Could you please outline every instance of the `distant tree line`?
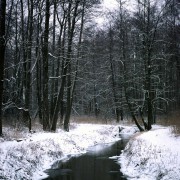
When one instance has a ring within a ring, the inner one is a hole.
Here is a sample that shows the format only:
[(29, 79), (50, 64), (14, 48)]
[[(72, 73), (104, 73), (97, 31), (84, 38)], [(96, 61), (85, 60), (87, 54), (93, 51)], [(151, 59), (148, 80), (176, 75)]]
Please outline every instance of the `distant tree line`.
[(136, 9), (132, 13), (126, 8), (129, 3), (122, 0), (118, 0), (119, 5), (119, 9), (115, 12), (108, 14), (106, 28), (94, 31), (94, 34), (84, 40), (85, 46), (83, 47), (88, 47), (90, 52), (89, 61), (84, 61), (84, 65), (88, 66), (93, 68), (84, 68), (89, 71), (84, 74), (82, 69), (81, 78), (84, 78), (81, 86), (78, 92), (82, 95), (84, 91), (84, 96), (82, 104), (84, 106), (84, 110), (90, 112), (94, 109), (94, 114), (97, 115), (97, 112), (106, 116), (107, 112), (111, 116), (114, 109), (114, 116), (118, 122), (124, 118), (123, 116), (128, 114), (138, 127), (140, 131), (151, 129), (151, 125), (156, 122), (156, 116), (163, 115), (173, 111), (179, 110), (180, 106), (180, 48), (180, 1), (174, 0), (167, 0), (160, 2), (156, 2), (149, 0), (140, 0), (136, 1)]
[(1, 111), (0, 116), (0, 134), (2, 134), (2, 125), (6, 120), (5, 116), (12, 117), (11, 124), (24, 123), (28, 124), (29, 132), (32, 128), (32, 121), (37, 117), (44, 128), (42, 130), (55, 131), (57, 127), (57, 123), (63, 124), (64, 130), (69, 131), (69, 126), (71, 114), (79, 116), (85, 115), (111, 119), (116, 118), (117, 122), (123, 119), (128, 114), (138, 127), (140, 131), (150, 130), (158, 115), (167, 113), (179, 109), (180, 105), (180, 25), (179, 13), (180, 5), (179, 0), (163, 0), (161, 4), (155, 2), (151, 0), (137, 0), (136, 5), (136, 10), (132, 12), (126, 8), (129, 2), (118, 0), (119, 9), (107, 15), (107, 22), (105, 27), (97, 28), (95, 23), (92, 20), (93, 14), (97, 13), (94, 7), (98, 8), (99, 0), (41, 0), (37, 1), (33, 0), (8, 0), (10, 1), (1, 0), (0, 9), (0, 106)]

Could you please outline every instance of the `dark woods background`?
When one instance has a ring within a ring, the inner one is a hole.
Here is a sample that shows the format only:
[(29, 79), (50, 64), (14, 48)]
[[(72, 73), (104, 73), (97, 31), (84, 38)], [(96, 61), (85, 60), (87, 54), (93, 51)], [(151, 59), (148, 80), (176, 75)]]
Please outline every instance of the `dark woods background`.
[[(99, 118), (106, 120), (114, 119), (118, 122), (128, 117), (133, 120), (141, 131), (151, 129), (151, 125), (160, 117), (166, 115), (171, 112), (179, 112), (180, 103), (180, 0), (162, 0), (161, 3), (155, 3), (150, 0), (136, 0), (136, 8), (133, 12), (127, 9), (128, 2), (124, 0), (118, 0), (118, 9), (108, 13), (107, 14), (105, 26), (98, 27), (94, 20), (98, 15), (99, 11), (99, 0), (80, 0), (8, 0), (6, 3), (6, 16), (3, 15), (3, 4), (4, 0), (1, 0), (0, 14), (1, 18), (0, 34), (1, 42), (0, 50), (1, 58), (1, 64), (0, 71), (4, 73), (3, 90), (2, 109), (2, 114), (3, 124), (7, 124), (15, 126), (27, 126), (31, 132), (33, 122), (38, 118), (44, 130), (51, 130), (55, 131), (58, 123), (63, 124), (65, 130), (69, 131), (69, 124), (71, 113), (75, 116), (86, 116)], [(3, 36), (3, 16), (5, 19), (5, 32)], [(3, 47), (7, 47), (3, 56)]]

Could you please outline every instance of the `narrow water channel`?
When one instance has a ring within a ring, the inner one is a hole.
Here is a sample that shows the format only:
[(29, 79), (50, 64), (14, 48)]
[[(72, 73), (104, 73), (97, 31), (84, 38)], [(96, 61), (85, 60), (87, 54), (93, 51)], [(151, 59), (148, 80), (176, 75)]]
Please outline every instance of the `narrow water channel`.
[(44, 180), (126, 180), (126, 179), (120, 171), (120, 167), (118, 163), (117, 162), (117, 157), (115, 157), (120, 155), (122, 149), (124, 149), (126, 144), (128, 140), (128, 138), (122, 137), (123, 138), (119, 141), (113, 144), (100, 144), (89, 148), (87, 153), (77, 157), (73, 157), (68, 160), (69, 161), (63, 162), (58, 162), (58, 167), (56, 163), (56, 167), (54, 170), (53, 168), (46, 171), (46, 173), (50, 176)]

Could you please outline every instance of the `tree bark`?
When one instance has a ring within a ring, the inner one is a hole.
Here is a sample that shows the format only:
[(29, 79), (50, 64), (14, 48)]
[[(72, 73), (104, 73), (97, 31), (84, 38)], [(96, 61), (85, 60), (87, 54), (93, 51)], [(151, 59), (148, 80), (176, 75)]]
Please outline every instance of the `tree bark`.
[(2, 110), (3, 94), (3, 89), (4, 73), (4, 66), (5, 56), (4, 58), (5, 54), (5, 21), (6, 5), (6, 0), (1, 0), (0, 5), (0, 136), (1, 136), (3, 132), (2, 131)]
[[(32, 49), (32, 43), (33, 27), (33, 9), (34, 7), (33, 0), (29, 0), (31, 1), (28, 1), (28, 16), (29, 20), (28, 21), (29, 25), (27, 26), (29, 27), (28, 31), (28, 35), (27, 50), (27, 59), (26, 76), (25, 97), (25, 108), (29, 113), (30, 106), (31, 84), (31, 61), (32, 51), (31, 53)], [(31, 118), (26, 119), (29, 121), (29, 131), (31, 131)]]
[(110, 66), (111, 72), (112, 88), (113, 93), (115, 108), (116, 118), (116, 122), (118, 123), (120, 119), (120, 114), (122, 119), (123, 119), (121, 113), (119, 112), (121, 112), (118, 106), (119, 106), (118, 104), (118, 100), (116, 90), (115, 74), (113, 66), (113, 57), (112, 53), (113, 49), (112, 50), (113, 46), (113, 43), (112, 30), (110, 26), (109, 35), (110, 40), (109, 47), (109, 56)]
[(67, 131), (69, 131), (69, 124), (72, 106), (72, 98), (73, 100), (72, 89), (71, 73), (71, 64), (72, 48), (73, 39), (75, 27), (77, 14), (78, 6), (80, 2), (81, 1), (76, 1), (75, 4), (72, 20), (71, 19), (70, 12), (68, 15), (68, 42), (67, 59), (67, 65), (68, 69), (67, 80), (67, 100), (66, 113), (64, 123), (64, 129)]
[[(53, 17), (53, 33), (52, 37), (53, 35), (52, 49), (52, 53), (55, 54), (55, 50), (56, 36), (56, 14), (57, 4), (56, 0), (54, 0), (53, 4), (54, 8)], [(54, 118), (53, 117), (53, 115), (55, 104), (55, 100), (54, 96), (55, 90), (55, 84), (54, 79), (52, 79), (51, 82), (51, 93), (50, 108), (50, 119)], [(55, 61), (53, 56), (51, 62), (52, 62), (51, 75), (53, 77), (55, 76)]]
[(48, 47), (49, 31), (49, 27), (50, 9), (50, 4), (49, 0), (46, 0), (46, 5), (45, 22), (44, 38), (43, 47), (43, 79), (43, 130), (50, 130), (49, 117), (49, 101), (48, 94), (49, 96), (48, 85), (49, 80), (48, 69)]
[[(53, 111), (52, 124), (51, 129), (52, 131), (56, 131), (57, 122), (58, 118), (59, 110), (61, 115), (60, 120), (60, 122), (63, 122), (64, 110), (64, 103), (63, 101), (64, 91), (66, 83), (67, 65), (67, 60), (65, 63), (65, 48), (64, 50), (65, 42), (65, 38), (66, 32), (65, 34), (66, 26), (67, 23), (65, 19), (65, 13), (62, 22), (59, 21), (61, 27), (59, 37), (59, 56), (62, 56), (62, 71), (61, 75), (62, 77), (61, 81), (61, 85), (58, 91), (58, 82), (57, 80), (55, 84), (55, 88), (58, 92), (58, 95), (56, 99), (55, 100), (54, 113)], [(56, 73), (57, 78), (59, 74), (60, 64), (60, 58), (58, 58), (58, 65)], [(64, 28), (64, 32), (63, 34), (63, 30)], [(70, 7), (69, 8), (70, 10)]]
[(36, 41), (36, 51), (35, 53), (37, 61), (36, 68), (36, 74), (37, 82), (36, 80), (37, 95), (38, 111), (40, 123), (44, 124), (42, 122), (42, 68), (41, 63), (42, 63), (41, 59), (41, 55), (40, 51), (41, 43), (40, 45), (41, 40), (38, 40), (41, 38), (40, 35), (42, 33), (42, 29), (41, 25), (42, 23), (41, 6), (39, 3), (38, 6), (37, 11), (39, 12), (37, 20), (37, 24)]

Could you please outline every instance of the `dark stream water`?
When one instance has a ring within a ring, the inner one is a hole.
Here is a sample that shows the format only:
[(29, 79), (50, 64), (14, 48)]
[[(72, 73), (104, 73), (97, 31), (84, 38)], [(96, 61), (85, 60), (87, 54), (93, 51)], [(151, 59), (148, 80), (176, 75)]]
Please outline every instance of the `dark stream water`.
[(50, 176), (45, 180), (126, 180), (126, 179), (120, 171), (120, 167), (118, 163), (117, 162), (117, 158), (110, 158), (108, 157), (119, 156), (121, 152), (121, 151), (125, 146), (128, 140), (128, 138), (121, 137), (123, 139), (113, 144), (100, 144), (89, 148), (87, 153), (77, 157), (71, 157), (68, 161), (64, 162), (57, 162), (55, 166), (54, 164), (55, 169), (50, 169), (45, 172)]

